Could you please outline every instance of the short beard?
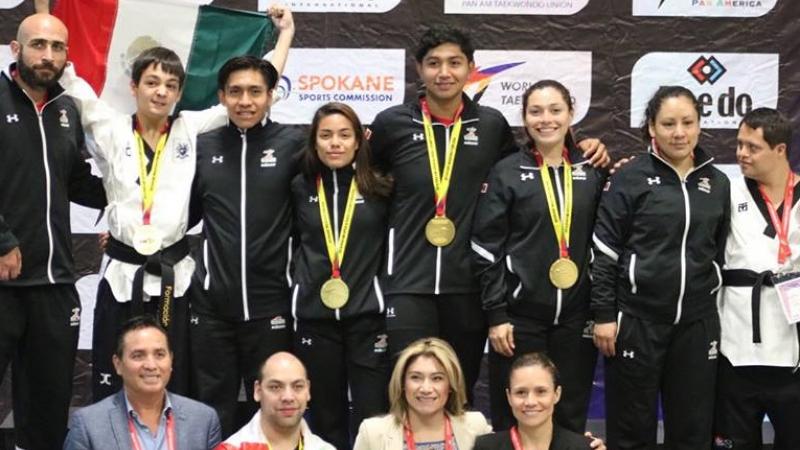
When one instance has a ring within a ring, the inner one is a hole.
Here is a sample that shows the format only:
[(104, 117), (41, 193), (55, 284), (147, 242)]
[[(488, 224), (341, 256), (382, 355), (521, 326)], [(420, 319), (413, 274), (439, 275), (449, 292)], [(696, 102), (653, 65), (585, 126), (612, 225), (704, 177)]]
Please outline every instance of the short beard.
[[(28, 86), (34, 89), (42, 89), (46, 90), (51, 88), (58, 84), (59, 80), (65, 70), (66, 64), (59, 69), (53, 64), (48, 62), (34, 66), (28, 66), (24, 61), (22, 50), (20, 50), (19, 56), (17, 62), (17, 70), (20, 77)], [(36, 69), (41, 69), (44, 68), (48, 68), (55, 74), (50, 78), (41, 78), (36, 71)]]

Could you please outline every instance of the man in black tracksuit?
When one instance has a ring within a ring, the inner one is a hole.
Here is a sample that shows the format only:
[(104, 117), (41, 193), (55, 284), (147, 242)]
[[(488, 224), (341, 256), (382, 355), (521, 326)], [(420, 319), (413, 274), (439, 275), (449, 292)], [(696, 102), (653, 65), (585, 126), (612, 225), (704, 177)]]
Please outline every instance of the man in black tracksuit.
[(709, 448), (720, 327), (715, 298), (722, 282), (718, 263), (727, 233), (729, 218), (729, 183), (725, 175), (711, 165), (712, 159), (698, 146), (694, 150), (694, 166), (682, 180), (672, 165), (653, 152), (635, 159), (613, 175), (604, 189), (595, 226), (595, 259), (592, 269), (592, 308), (596, 325), (617, 322), (615, 354), (609, 356), (606, 367), (607, 433), (610, 449), (655, 448), (657, 403), (660, 392), (664, 409), (665, 443), (672, 449)]
[(201, 212), (204, 224), (203, 267), (198, 269), (193, 283), (191, 303), (190, 336), (197, 398), (216, 408), (221, 420), (223, 436), (229, 436), (244, 424), (236, 422), (236, 407), (240, 384), (243, 377), (251, 411), (245, 417), (249, 418), (257, 408), (252, 392), (260, 364), (275, 351), (291, 351), (291, 333), (289, 265), (291, 261), (291, 204), (290, 183), (296, 173), (297, 159), (304, 143), (302, 132), (270, 121), (267, 117), (272, 91), (277, 81), (277, 72), (269, 62), (253, 57), (236, 57), (227, 62), (219, 72), (220, 102), (227, 107), (230, 120), (228, 126), (197, 136), (197, 168), (193, 191), (193, 210)]
[[(567, 289), (559, 289), (546, 279), (550, 266), (560, 256), (560, 246), (554, 234), (539, 165), (531, 149), (526, 147), (500, 161), (492, 170), (478, 204), (473, 226), (472, 247), (482, 289), (483, 308), (487, 313), (490, 327), (509, 323), (513, 326), (514, 350), (511, 358), (489, 348), (490, 394), (493, 429), (502, 430), (512, 427), (513, 419), (505, 394), (511, 364), (514, 358), (532, 352), (546, 352), (558, 367), (563, 392), (555, 411), (557, 424), (581, 434), (585, 427), (597, 354), (592, 339), (589, 305), (591, 286), (589, 271), (591, 260), (591, 239), (598, 202), (606, 177), (606, 171), (592, 167), (575, 148), (570, 149), (569, 154), (572, 169), (573, 205), (569, 243), (569, 257), (578, 265), (579, 277), (575, 285)], [(557, 204), (564, 208), (564, 165), (550, 169)]]
[(70, 200), (97, 209), (105, 206), (105, 196), (100, 179), (93, 177), (83, 155), (84, 139), (79, 114), (73, 100), (65, 95), (57, 82), (66, 61), (67, 30), (57, 18), (45, 15), (35, 15), (23, 20), (18, 34), (19, 40), (10, 44), (17, 61), (0, 75), (0, 178), (4, 186), (0, 194), (0, 375), (12, 364), (14, 421), (17, 448), (48, 450), (61, 447), (67, 428), (67, 417), (72, 389), (72, 376), (79, 331), (81, 305), (74, 286), (75, 278), (70, 230)]

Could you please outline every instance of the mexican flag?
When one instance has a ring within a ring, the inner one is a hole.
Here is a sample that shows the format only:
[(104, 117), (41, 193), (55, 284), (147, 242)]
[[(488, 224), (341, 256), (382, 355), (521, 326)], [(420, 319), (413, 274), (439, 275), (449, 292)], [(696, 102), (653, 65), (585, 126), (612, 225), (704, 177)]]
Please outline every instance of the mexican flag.
[(135, 111), (135, 104), (130, 91), (131, 63), (142, 51), (155, 46), (163, 46), (176, 52), (187, 68), (187, 77), (179, 109), (203, 109), (217, 103), (217, 71), (230, 57), (248, 54), (260, 57), (265, 53), (267, 38), (272, 38), (273, 24), (264, 14), (226, 9), (202, 4), (212, 0), (59, 0), (52, 12), (67, 25), (69, 32), (69, 59), (75, 64), (78, 74), (92, 86), (101, 98), (122, 111)]

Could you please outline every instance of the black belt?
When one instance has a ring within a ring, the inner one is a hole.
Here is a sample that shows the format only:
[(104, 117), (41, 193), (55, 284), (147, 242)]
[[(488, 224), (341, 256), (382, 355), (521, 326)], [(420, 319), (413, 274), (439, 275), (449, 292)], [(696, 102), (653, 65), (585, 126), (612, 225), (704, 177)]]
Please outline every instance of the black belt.
[(175, 284), (174, 266), (189, 254), (189, 246), (186, 236), (172, 245), (161, 250), (150, 256), (141, 255), (133, 248), (110, 236), (105, 253), (112, 258), (123, 262), (140, 266), (135, 273), (132, 288), (132, 314), (137, 315), (144, 314), (143, 289), (144, 272), (161, 277), (161, 298), (157, 314), (157, 318), (163, 327), (169, 328), (173, 311), (173, 303)]
[[(752, 343), (761, 343), (760, 321), (761, 291), (763, 287), (770, 287), (774, 286), (773, 277), (776, 275), (771, 271), (764, 271), (759, 273), (751, 270), (743, 269), (735, 269), (731, 270), (726, 270), (722, 273), (724, 285), (734, 287), (752, 287), (751, 302), (752, 330)], [(796, 324), (798, 339), (798, 344), (800, 347), (800, 323)], [(797, 371), (800, 366), (800, 359), (794, 370)]]

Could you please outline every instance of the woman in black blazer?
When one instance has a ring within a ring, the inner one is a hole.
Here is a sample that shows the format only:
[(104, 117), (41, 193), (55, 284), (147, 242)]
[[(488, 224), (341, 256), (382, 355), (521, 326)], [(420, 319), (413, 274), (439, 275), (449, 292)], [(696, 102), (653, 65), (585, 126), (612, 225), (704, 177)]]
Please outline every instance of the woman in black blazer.
[(506, 395), (517, 425), (506, 431), (478, 437), (473, 450), (577, 450), (606, 449), (602, 441), (567, 430), (554, 423), (553, 418), (554, 409), (561, 396), (561, 388), (556, 367), (550, 359), (542, 353), (529, 353), (518, 358), (512, 364), (509, 376), (509, 384)]

